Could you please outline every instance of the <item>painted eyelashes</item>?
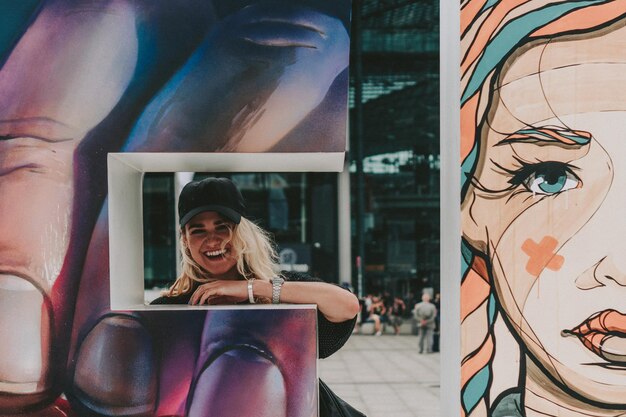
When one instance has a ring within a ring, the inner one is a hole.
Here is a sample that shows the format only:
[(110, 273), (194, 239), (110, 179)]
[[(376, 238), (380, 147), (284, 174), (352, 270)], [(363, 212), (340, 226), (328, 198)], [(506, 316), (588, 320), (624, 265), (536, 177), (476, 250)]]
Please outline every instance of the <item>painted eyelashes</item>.
[[(473, 185), (478, 189), (482, 191), (494, 194), (509, 192), (523, 186), (526, 191), (533, 193), (533, 195), (555, 195), (568, 190), (582, 187), (582, 180), (572, 171), (578, 168), (568, 163), (554, 161), (543, 161), (535, 163), (528, 163), (516, 157), (513, 158), (521, 165), (516, 169), (508, 169), (493, 161), (492, 162), (506, 175), (511, 177), (507, 182), (512, 185), (500, 190), (489, 189), (478, 182), (476, 178), (473, 178)], [(520, 190), (517, 192), (522, 192), (525, 190)]]
[(515, 187), (522, 185), (534, 194), (547, 195), (554, 195), (574, 188), (578, 188), (582, 187), (582, 182), (572, 169), (576, 167), (566, 163), (554, 161), (548, 161), (529, 164), (516, 158), (516, 159), (522, 166), (516, 170), (505, 170), (513, 176), (508, 182)]

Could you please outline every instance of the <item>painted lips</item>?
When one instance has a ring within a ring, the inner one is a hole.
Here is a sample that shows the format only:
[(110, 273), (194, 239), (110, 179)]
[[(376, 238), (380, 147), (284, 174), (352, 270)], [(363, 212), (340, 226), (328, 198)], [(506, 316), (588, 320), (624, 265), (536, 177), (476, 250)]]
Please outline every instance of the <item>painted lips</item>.
[(571, 330), (565, 330), (561, 333), (565, 336), (570, 335), (577, 336), (582, 343), (591, 351), (606, 361), (622, 365), (626, 365), (626, 314), (624, 314), (612, 309), (607, 309), (595, 314), (591, 316), (579, 325)]

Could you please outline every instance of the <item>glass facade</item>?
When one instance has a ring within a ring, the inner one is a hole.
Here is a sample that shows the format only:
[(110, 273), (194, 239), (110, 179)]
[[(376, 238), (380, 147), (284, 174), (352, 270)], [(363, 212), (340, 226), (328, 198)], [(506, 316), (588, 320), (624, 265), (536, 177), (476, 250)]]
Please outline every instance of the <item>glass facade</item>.
[[(418, 293), (427, 286), (439, 291), (439, 2), (430, 0), (396, 1), (356, 0), (354, 5), (353, 24), (350, 105), (351, 109), (350, 162), (352, 207), (353, 255), (362, 259), (362, 294), (387, 292), (403, 297)], [(355, 261), (355, 282), (358, 274), (358, 266)], [(360, 228), (363, 242), (359, 246)], [(361, 109), (357, 107), (360, 94)]]

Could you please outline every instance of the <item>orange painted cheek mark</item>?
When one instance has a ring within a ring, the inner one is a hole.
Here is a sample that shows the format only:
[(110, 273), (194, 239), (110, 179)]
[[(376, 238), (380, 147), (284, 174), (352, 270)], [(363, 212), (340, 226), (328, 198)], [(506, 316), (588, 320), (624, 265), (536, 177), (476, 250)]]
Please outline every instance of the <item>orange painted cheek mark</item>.
[(537, 278), (543, 269), (547, 268), (553, 271), (559, 271), (564, 262), (564, 258), (561, 256), (556, 254), (555, 252), (558, 242), (553, 236), (544, 236), (541, 241), (537, 243), (531, 239), (527, 239), (521, 246), (522, 250), (530, 257), (526, 265), (526, 271)]

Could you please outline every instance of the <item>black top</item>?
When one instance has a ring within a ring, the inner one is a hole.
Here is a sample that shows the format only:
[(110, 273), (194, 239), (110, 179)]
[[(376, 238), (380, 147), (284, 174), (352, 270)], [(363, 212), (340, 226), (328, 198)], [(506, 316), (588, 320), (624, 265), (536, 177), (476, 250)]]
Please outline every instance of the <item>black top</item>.
[[(342, 322), (336, 323), (329, 321), (318, 309), (318, 349), (320, 358), (325, 358), (331, 355), (342, 347), (346, 342), (352, 333), (356, 320), (356, 316), (352, 319)], [(173, 297), (163, 296), (152, 301), (151, 304), (188, 304), (191, 297), (195, 289), (195, 286), (192, 290), (185, 294)], [(289, 271), (282, 271), (281, 274), (286, 281), (303, 282), (325, 282), (317, 278), (301, 273)]]

